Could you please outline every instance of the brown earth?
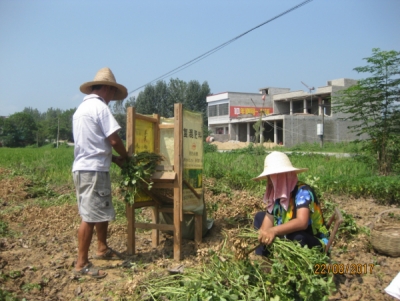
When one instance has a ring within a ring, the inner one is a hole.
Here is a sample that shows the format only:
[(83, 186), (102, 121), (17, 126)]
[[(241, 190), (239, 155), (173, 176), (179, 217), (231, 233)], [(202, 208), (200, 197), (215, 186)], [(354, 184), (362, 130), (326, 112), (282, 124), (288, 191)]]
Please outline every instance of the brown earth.
[[(0, 288), (16, 295), (18, 299), (35, 300), (132, 300), (136, 285), (151, 272), (156, 270), (165, 271), (181, 264), (185, 267), (191, 267), (201, 264), (201, 260), (208, 249), (218, 249), (224, 238), (224, 232), (236, 231), (237, 226), (251, 223), (251, 215), (261, 209), (261, 200), (242, 191), (236, 191), (229, 197), (224, 194), (215, 196), (207, 189), (213, 182), (206, 181), (205, 200), (214, 219), (214, 225), (204, 238), (197, 253), (193, 241), (184, 240), (182, 247), (183, 259), (180, 263), (173, 261), (172, 237), (162, 234), (160, 245), (156, 248), (151, 247), (151, 236), (149, 231), (136, 233), (137, 254), (129, 257), (124, 261), (103, 261), (90, 259), (95, 265), (105, 270), (108, 274), (106, 278), (99, 280), (74, 276), (72, 264), (75, 259), (77, 251), (77, 231), (80, 221), (76, 205), (67, 204), (58, 206), (48, 207), (33, 205), (34, 201), (26, 191), (31, 184), (22, 177), (12, 177), (9, 171), (0, 169), (0, 189), (1, 209), (0, 220), (8, 223), (11, 235), (0, 238)], [(395, 300), (383, 291), (400, 270), (400, 257), (394, 258), (376, 253), (371, 247), (367, 234), (360, 234), (355, 238), (348, 240), (337, 238), (331, 256), (332, 260), (344, 265), (359, 264), (369, 267), (358, 274), (335, 275), (337, 291), (332, 294), (329, 300)], [(352, 215), (359, 226), (368, 226), (375, 221), (378, 213), (391, 207), (376, 204), (373, 199), (355, 199), (343, 196), (331, 200), (347, 213)], [(127, 231), (126, 224), (110, 223), (109, 241), (111, 247), (126, 254)], [(95, 235), (90, 249), (91, 255), (95, 249)], [(73, 190), (66, 191), (64, 187), (62, 194), (73, 194)], [(142, 216), (149, 217), (149, 213), (145, 209)], [(245, 212), (251, 212), (248, 217)]]

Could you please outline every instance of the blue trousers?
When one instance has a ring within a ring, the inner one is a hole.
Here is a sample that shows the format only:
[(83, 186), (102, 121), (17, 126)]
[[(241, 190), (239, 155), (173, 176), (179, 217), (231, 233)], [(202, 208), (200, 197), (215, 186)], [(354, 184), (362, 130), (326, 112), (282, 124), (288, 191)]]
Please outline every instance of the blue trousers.
[[(315, 247), (317, 246), (322, 247), (322, 245), (319, 239), (309, 233), (305, 231), (297, 231), (286, 235), (286, 238), (293, 241), (298, 241), (303, 247), (306, 245), (310, 248)], [(254, 227), (257, 231), (260, 228), (267, 212), (265, 212), (267, 211), (257, 212), (254, 218)], [(264, 245), (260, 245), (255, 251), (255, 254), (258, 255), (268, 256), (269, 252), (267, 248), (266, 249)]]

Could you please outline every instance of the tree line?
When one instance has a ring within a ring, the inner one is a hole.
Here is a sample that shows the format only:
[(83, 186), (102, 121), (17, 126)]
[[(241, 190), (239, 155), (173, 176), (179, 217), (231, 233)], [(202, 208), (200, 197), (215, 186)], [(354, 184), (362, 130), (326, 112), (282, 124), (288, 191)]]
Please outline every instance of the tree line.
[[(126, 113), (128, 107), (135, 107), (136, 112), (142, 114), (159, 114), (160, 116), (168, 118), (173, 117), (174, 107), (174, 103), (183, 103), (185, 109), (203, 113), (204, 124), (207, 125), (207, 107), (206, 96), (211, 92), (208, 84), (205, 80), (201, 85), (197, 80), (192, 80), (188, 82), (176, 78), (171, 80), (167, 83), (163, 81), (159, 81), (152, 85), (148, 85), (139, 93), (137, 97), (130, 97), (122, 101), (114, 101), (109, 104), (110, 109), (121, 127), (119, 134), (124, 139), (126, 135)], [(22, 147), (30, 145), (42, 146), (47, 143), (61, 140), (73, 142), (72, 123), (72, 117), (77, 108), (66, 110), (56, 109), (51, 107), (46, 112), (42, 113), (32, 107), (28, 107), (19, 112), (11, 115), (7, 118), (0, 118), (0, 140), (5, 147)]]

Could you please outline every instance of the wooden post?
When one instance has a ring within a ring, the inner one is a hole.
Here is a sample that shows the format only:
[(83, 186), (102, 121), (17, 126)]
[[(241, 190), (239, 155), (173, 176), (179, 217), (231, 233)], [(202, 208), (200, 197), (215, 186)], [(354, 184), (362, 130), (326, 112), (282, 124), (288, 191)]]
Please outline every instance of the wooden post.
[(181, 103), (176, 103), (174, 107), (174, 169), (176, 176), (174, 183), (174, 211), (173, 215), (174, 223), (174, 260), (178, 261), (182, 259), (181, 253), (182, 235), (181, 231), (182, 213), (182, 185), (181, 185), (183, 178), (183, 142), (182, 138), (183, 128), (183, 111)]
[(203, 220), (203, 216), (201, 215), (197, 215), (196, 213), (195, 218), (195, 223), (194, 227), (195, 229), (195, 233), (194, 237), (196, 249), (199, 248), (200, 244), (202, 241), (202, 232)]
[[(127, 114), (127, 121), (126, 140), (126, 144), (128, 155), (131, 156), (135, 153), (135, 122), (134, 118), (135, 110), (133, 107), (128, 107)], [(135, 254), (135, 227), (134, 229), (135, 221), (135, 208), (127, 203), (126, 205), (126, 214), (128, 222), (128, 228), (127, 230), (128, 234), (127, 251), (129, 255)]]
[[(157, 123), (153, 124), (154, 142), (154, 152), (158, 154), (160, 153), (160, 131), (159, 127), (160, 119), (158, 114), (153, 114), (153, 118), (157, 118)], [(157, 229), (153, 229), (152, 232), (152, 247), (156, 248), (159, 244), (159, 230)], [(156, 204), (152, 209), (152, 220), (154, 224), (158, 224), (159, 222), (159, 206)]]
[[(159, 210), (158, 205), (154, 205), (156, 206), (153, 206), (151, 212), (152, 216), (152, 220), (154, 224), (158, 224), (159, 222)], [(157, 229), (152, 229), (152, 247), (154, 248), (158, 246), (159, 244), (159, 230)]]

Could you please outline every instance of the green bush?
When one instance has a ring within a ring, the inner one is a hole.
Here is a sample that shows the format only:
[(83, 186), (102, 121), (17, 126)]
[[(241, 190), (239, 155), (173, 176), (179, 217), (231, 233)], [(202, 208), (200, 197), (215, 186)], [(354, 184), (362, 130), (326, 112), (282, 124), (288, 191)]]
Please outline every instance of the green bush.
[(218, 150), (216, 145), (210, 144), (206, 142), (205, 143), (204, 141), (203, 146), (204, 153), (210, 153), (217, 152), (217, 150)]

